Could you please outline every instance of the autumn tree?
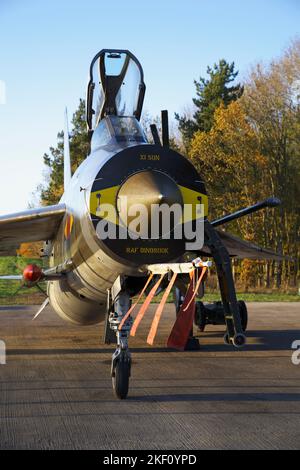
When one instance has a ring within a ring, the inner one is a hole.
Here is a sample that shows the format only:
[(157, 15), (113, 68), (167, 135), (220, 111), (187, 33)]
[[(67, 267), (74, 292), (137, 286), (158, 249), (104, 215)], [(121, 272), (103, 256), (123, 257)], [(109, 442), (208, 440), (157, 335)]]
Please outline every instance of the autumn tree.
[(17, 251), (17, 255), (23, 257), (27, 258), (36, 259), (40, 258), (41, 254), (41, 250), (43, 245), (43, 242), (25, 242), (27, 243), (22, 243)]
[(275, 275), (276, 287), (296, 283), (299, 270), (300, 206), (300, 42), (296, 40), (281, 58), (267, 66), (258, 65), (254, 67), (245, 84), (245, 92), (239, 100), (231, 103), (227, 108), (222, 104), (216, 109), (212, 128), (208, 131), (197, 131), (191, 142), (190, 155), (206, 182), (209, 190), (211, 203), (211, 217), (235, 210), (272, 195), (279, 197), (282, 203), (279, 209), (268, 209), (239, 220), (226, 227), (247, 239), (255, 241), (280, 253), (288, 254), (299, 261), (270, 262), (255, 264), (250, 261), (247, 265), (248, 278), (263, 278), (268, 288)]
[(231, 103), (227, 108), (222, 104), (215, 112), (213, 126), (209, 132), (197, 131), (191, 142), (190, 156), (192, 161), (204, 178), (212, 201), (212, 217), (235, 210), (238, 205), (243, 206), (251, 204), (264, 194), (259, 176), (265, 169), (265, 159), (260, 152), (259, 141), (255, 132), (247, 120), (247, 117), (239, 101)]
[(276, 286), (280, 287), (284, 277), (287, 281), (291, 274), (296, 282), (300, 253), (299, 247), (300, 231), (300, 40), (292, 43), (280, 59), (273, 61), (267, 67), (260, 64), (253, 68), (246, 84), (242, 103), (248, 118), (259, 139), (261, 152), (267, 160), (268, 172), (268, 177), (264, 182), (270, 194), (274, 194), (280, 198), (282, 202), (279, 210), (274, 211), (272, 219), (265, 220), (264, 234), (268, 244), (272, 244), (279, 253), (287, 253), (293, 257), (298, 258), (298, 263), (281, 262), (271, 268), (276, 271)]
[[(207, 186), (210, 204), (210, 219), (232, 212), (240, 208), (251, 205), (269, 196), (268, 189), (270, 184), (269, 175), (268, 160), (261, 152), (259, 137), (250, 123), (240, 100), (231, 103), (226, 109), (223, 104), (216, 110), (212, 129), (208, 132), (197, 132), (191, 143), (190, 156), (204, 178)], [(263, 213), (259, 212), (237, 220), (226, 225), (226, 229), (246, 240), (267, 246), (271, 246), (265, 240), (264, 229), (265, 221), (273, 216), (273, 210), (268, 210)], [(250, 260), (246, 260), (240, 263), (235, 263), (235, 274), (239, 276), (246, 291), (255, 279), (263, 279), (262, 264)]]
[(238, 98), (243, 94), (243, 88), (240, 84), (230, 85), (237, 77), (239, 71), (235, 71), (235, 66), (234, 61), (230, 64), (223, 59), (221, 59), (218, 64), (214, 64), (212, 68), (208, 66), (207, 69), (208, 79), (201, 77), (199, 81), (194, 80), (194, 84), (196, 89), (196, 96), (193, 100), (195, 110), (192, 119), (184, 115), (180, 117), (177, 112), (175, 116), (178, 122), (179, 129), (182, 134), (183, 140), (188, 149), (193, 134), (197, 131), (201, 131), (208, 132), (211, 128), (213, 124), (215, 110), (219, 107), (222, 102), (225, 107)]

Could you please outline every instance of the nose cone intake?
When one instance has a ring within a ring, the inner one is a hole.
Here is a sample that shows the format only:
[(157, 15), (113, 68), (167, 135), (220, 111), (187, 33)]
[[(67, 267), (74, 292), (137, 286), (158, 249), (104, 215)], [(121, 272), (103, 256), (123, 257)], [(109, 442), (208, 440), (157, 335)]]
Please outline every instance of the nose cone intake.
[(175, 204), (182, 207), (183, 203), (182, 196), (179, 188), (175, 182), (166, 174), (156, 170), (145, 170), (137, 173), (129, 177), (119, 189), (117, 203), (120, 220), (132, 232), (136, 235), (142, 238), (151, 238), (151, 234), (155, 233), (153, 229), (159, 219), (160, 226), (158, 236), (161, 237), (174, 228), (176, 221), (176, 216), (171, 216), (170, 225), (164, 224), (165, 228), (162, 227), (162, 219), (168, 212), (162, 212), (160, 206), (163, 204), (169, 207)]

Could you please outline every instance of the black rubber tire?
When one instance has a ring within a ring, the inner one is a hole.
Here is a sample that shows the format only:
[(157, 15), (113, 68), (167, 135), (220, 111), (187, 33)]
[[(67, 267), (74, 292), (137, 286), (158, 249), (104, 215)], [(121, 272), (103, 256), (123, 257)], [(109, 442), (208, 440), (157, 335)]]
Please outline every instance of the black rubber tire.
[(241, 334), (237, 334), (233, 337), (232, 344), (237, 348), (239, 348), (244, 346), (246, 342), (246, 338), (245, 335)]
[(116, 397), (120, 399), (126, 399), (128, 392), (129, 388), (130, 366), (130, 362), (126, 360), (118, 360), (116, 366), (114, 374), (112, 378), (112, 383), (114, 392)]
[(238, 301), (239, 310), (241, 321), (242, 330), (245, 332), (247, 328), (248, 322), (248, 314), (246, 305), (244, 301), (240, 300), (241, 301)]

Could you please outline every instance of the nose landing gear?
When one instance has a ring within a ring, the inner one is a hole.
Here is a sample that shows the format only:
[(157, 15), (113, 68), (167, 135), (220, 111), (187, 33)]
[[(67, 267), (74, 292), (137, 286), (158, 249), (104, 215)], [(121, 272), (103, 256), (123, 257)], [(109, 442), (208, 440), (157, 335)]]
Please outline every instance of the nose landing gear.
[(113, 390), (117, 398), (121, 399), (125, 399), (127, 397), (129, 388), (129, 381), (131, 369), (131, 356), (129, 351), (125, 351), (118, 347), (113, 355), (111, 371), (112, 380), (112, 384)]
[(113, 390), (117, 398), (124, 399), (127, 397), (129, 388), (129, 381), (131, 370), (131, 355), (128, 346), (128, 338), (132, 324), (132, 319), (130, 315), (122, 326), (121, 330), (119, 330), (119, 326), (123, 318), (130, 307), (131, 302), (129, 294), (126, 292), (120, 291), (117, 297), (114, 301), (114, 305), (113, 312), (110, 313), (109, 320), (110, 328), (115, 332), (117, 341), (117, 348), (112, 357), (111, 372)]

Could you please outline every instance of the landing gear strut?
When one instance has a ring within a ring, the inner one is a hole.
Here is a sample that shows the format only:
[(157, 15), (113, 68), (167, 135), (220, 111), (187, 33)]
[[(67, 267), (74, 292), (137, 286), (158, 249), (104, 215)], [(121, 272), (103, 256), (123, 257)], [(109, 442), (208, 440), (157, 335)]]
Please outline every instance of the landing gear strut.
[(241, 314), (236, 296), (235, 288), (231, 268), (231, 261), (227, 249), (223, 244), (217, 232), (209, 222), (205, 219), (205, 232), (206, 244), (210, 249), (211, 253), (216, 265), (224, 313), (225, 322), (227, 331), (224, 337), (224, 342), (227, 344), (232, 344), (237, 348), (241, 347), (245, 344), (246, 340), (243, 329), (241, 319)]
[(124, 399), (128, 396), (129, 383), (129, 379), (131, 371), (131, 355), (128, 346), (128, 338), (132, 324), (132, 319), (130, 315), (122, 326), (121, 330), (119, 330), (119, 326), (123, 318), (130, 307), (131, 302), (129, 294), (123, 291), (120, 291), (114, 301), (113, 310), (109, 316), (109, 320), (110, 328), (115, 332), (117, 340), (117, 348), (112, 357), (111, 372), (113, 390), (117, 398)]

